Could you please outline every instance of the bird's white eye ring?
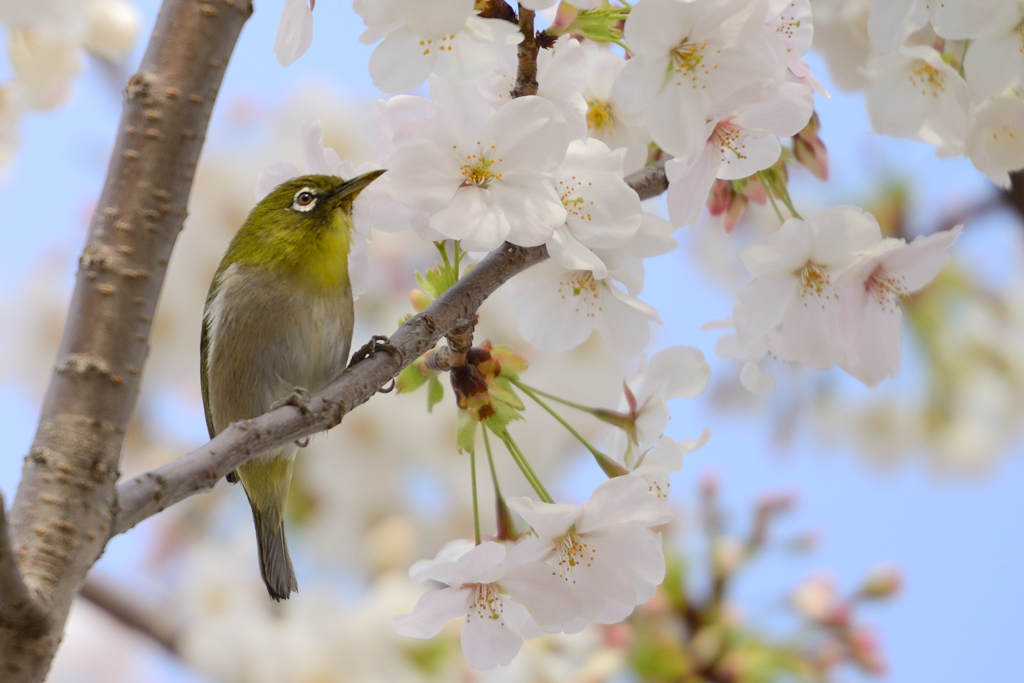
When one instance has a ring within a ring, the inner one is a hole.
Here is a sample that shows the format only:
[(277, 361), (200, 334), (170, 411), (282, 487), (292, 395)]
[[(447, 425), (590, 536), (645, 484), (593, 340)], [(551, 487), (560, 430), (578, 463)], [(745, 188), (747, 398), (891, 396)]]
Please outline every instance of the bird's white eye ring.
[(317, 195), (314, 189), (308, 187), (304, 187), (295, 194), (291, 209), (302, 212), (306, 212), (310, 211), (315, 207), (317, 200)]

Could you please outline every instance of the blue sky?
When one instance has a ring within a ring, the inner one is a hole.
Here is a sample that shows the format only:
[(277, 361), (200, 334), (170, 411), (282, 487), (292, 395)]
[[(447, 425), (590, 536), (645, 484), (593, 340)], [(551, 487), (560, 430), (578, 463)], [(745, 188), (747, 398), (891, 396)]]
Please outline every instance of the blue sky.
[[(1008, 680), (1019, 670), (1020, 613), (1024, 606), (1024, 554), (1019, 523), (1024, 516), (1024, 466), (1019, 447), (984, 476), (968, 479), (936, 478), (922, 463), (910, 462), (882, 472), (867, 467), (848, 449), (822, 443), (803, 427), (783, 451), (772, 437), (778, 404), (744, 415), (716, 413), (696, 402), (677, 401), (673, 428), (676, 438), (695, 435), (704, 424), (712, 426), (713, 442), (690, 458), (672, 488), (689, 496), (709, 469), (722, 476), (724, 500), (742, 525), (755, 498), (768, 490), (797, 492), (801, 507), (781, 525), (791, 532), (816, 529), (823, 539), (819, 551), (801, 559), (769, 553), (738, 587), (738, 595), (756, 617), (772, 614), (783, 591), (817, 569), (828, 569), (848, 591), (872, 567), (885, 561), (900, 565), (907, 577), (907, 590), (897, 601), (865, 611), (865, 618), (879, 628), (894, 683)], [(0, 256), (0, 288), (13, 293), (34, 262), (53, 248), (76, 254), (82, 243), (84, 219), (100, 188), (120, 108), (121, 76), (89, 64), (72, 103), (54, 112), (25, 117), (22, 149), (0, 188), (0, 214), (6, 218), (5, 247)], [(870, 133), (862, 97), (833, 92), (832, 100), (818, 99), (824, 138), (832, 156), (834, 173), (831, 183), (800, 182), (796, 201), (813, 196), (813, 202), (853, 202), (866, 196), (888, 177), (908, 176), (916, 179), (914, 223), (923, 228), (933, 223), (943, 208), (990, 190), (991, 185), (964, 160), (939, 161), (926, 145), (885, 139)], [(227, 103), (240, 96), (268, 104), (287, 96), (304, 83), (328, 83), (347, 99), (377, 99), (365, 67), (371, 49), (356, 42), (362, 27), (346, 2), (318, 3), (313, 47), (287, 70), (271, 54), (279, 4), (259, 3), (231, 61), (208, 138), (210, 145), (237, 135), (225, 113)], [(664, 312), (666, 324), (658, 343), (691, 343), (713, 356), (714, 335), (697, 331), (702, 322), (728, 316), (732, 294), (705, 282), (684, 254), (672, 254), (651, 263), (645, 297)], [(0, 459), (0, 486), (9, 501), (16, 487), (21, 459), (31, 440), (37, 411), (12, 384), (0, 384), (0, 429), (6, 435), (4, 457)], [(1006, 228), (995, 228), (962, 240), (957, 248), (985, 258), (997, 249)], [(989, 276), (999, 280), (1013, 264), (992, 256)], [(144, 37), (152, 24), (156, 3), (144, 2)], [(199, 681), (190, 674), (177, 670), (168, 680)], [(685, 248), (691, 237), (685, 231), (679, 234)], [(828, 80), (818, 60), (815, 73)], [(73, 272), (64, 275), (70, 288)]]

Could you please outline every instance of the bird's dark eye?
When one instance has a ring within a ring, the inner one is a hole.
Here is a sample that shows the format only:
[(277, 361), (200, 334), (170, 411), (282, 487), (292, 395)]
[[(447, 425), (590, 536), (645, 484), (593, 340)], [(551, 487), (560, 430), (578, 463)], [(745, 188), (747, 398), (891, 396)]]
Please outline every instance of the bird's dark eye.
[(311, 188), (302, 188), (294, 197), (291, 209), (304, 212), (310, 211), (315, 206), (317, 199), (316, 193)]

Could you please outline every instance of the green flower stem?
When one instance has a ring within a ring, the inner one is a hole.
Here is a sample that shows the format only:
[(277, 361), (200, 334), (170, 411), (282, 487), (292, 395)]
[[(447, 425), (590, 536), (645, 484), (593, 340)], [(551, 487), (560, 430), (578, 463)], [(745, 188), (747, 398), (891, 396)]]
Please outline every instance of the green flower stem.
[(538, 477), (513, 439), (505, 428), (498, 436), (503, 442), (522, 472), (524, 476), (542, 501), (548, 503), (554, 503), (553, 499), (543, 486)]
[(782, 188), (783, 191), (781, 196), (782, 200), (787, 207), (791, 213), (793, 217), (797, 218), (802, 220), (802, 217), (797, 210), (796, 210), (788, 191), (788, 187), (784, 186)]
[[(526, 394), (555, 419), (581, 443), (594, 457), (600, 467), (610, 478), (627, 473), (624, 468), (595, 447), (563, 418), (537, 395), (544, 392), (536, 391), (525, 385), (516, 378), (510, 378), (511, 382)], [(564, 402), (570, 406), (594, 414), (591, 409)], [(560, 400), (547, 394), (543, 394), (554, 400)]]
[(492, 481), (496, 498), (502, 498), (498, 480), (488, 436), (488, 431), (486, 428), (482, 430), (484, 443), (487, 454), (490, 472), (491, 472)]
[(592, 415), (596, 417), (596, 409), (581, 405), (546, 392), (537, 388), (526, 385), (516, 378), (511, 380), (515, 385), (519, 387), (525, 392), (533, 392), (533, 393), (561, 404)]
[(509, 509), (501, 492), (489, 440), (488, 429), (484, 428), (482, 433), (494, 490), (496, 509), (496, 518), (498, 538), (502, 540), (514, 540), (517, 536), (514, 522)]
[(775, 200), (773, 192), (767, 181), (763, 172), (758, 170), (757, 175), (762, 185), (765, 190), (769, 200), (780, 222), (785, 222), (786, 219), (783, 216)]
[(477, 481), (475, 455), (475, 450), (471, 450), (469, 454), (470, 456), (472, 487), (472, 500), (474, 523), (475, 541), (476, 545), (480, 545), (481, 541), (481, 531), (478, 501)]
[(446, 268), (450, 268), (451, 266), (449, 258), (447, 252), (447, 241), (434, 241), (435, 246), (438, 250), (443, 260), (444, 264)]

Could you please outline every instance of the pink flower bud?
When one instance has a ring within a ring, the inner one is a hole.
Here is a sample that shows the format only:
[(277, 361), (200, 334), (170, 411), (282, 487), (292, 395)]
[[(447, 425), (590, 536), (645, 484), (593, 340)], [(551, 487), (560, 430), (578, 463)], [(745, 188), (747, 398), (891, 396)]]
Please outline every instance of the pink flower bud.
[(726, 233), (731, 233), (745, 212), (748, 203), (746, 197), (736, 190), (735, 183), (731, 181), (716, 179), (708, 197), (707, 206), (709, 213), (713, 216), (722, 216), (723, 226)]
[(823, 181), (827, 181), (829, 176), (828, 155), (826, 148), (818, 133), (820, 129), (820, 122), (816, 111), (806, 126), (793, 139), (793, 148), (794, 154), (798, 161), (817, 178)]
[(859, 627), (849, 635), (849, 645), (851, 649), (851, 654), (854, 660), (862, 669), (871, 674), (881, 676), (887, 674), (888, 666), (881, 653), (877, 635), (872, 629), (865, 627)]

